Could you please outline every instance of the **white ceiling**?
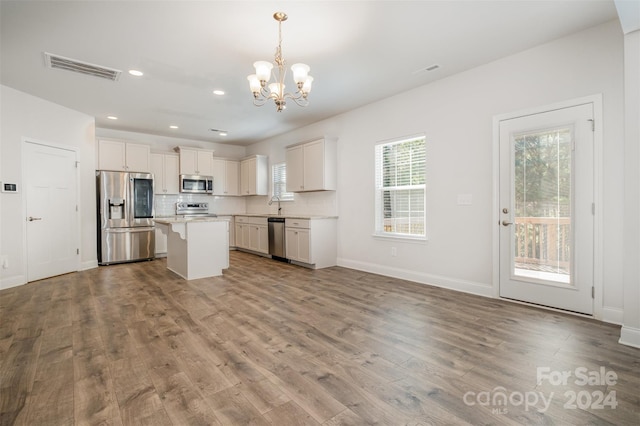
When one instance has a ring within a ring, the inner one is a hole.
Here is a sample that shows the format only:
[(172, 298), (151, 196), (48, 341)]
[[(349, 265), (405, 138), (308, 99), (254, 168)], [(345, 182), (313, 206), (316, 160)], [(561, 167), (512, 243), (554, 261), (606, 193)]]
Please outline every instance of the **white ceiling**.
[[(1, 62), (0, 83), (95, 117), (97, 127), (216, 142), (246, 145), (312, 123), (557, 38), (617, 18), (613, 0), (377, 1), (100, 1), (2, 1), (0, 10)], [(275, 11), (285, 11), (290, 18), (283, 24), (283, 55), (288, 64), (307, 62), (315, 79), (309, 106), (303, 109), (290, 102), (286, 110), (278, 114), (272, 102), (260, 108), (253, 106), (246, 78), (255, 60), (272, 60), (277, 42), (277, 22), (271, 17)], [(123, 71), (117, 82), (45, 67), (43, 51)], [(436, 63), (441, 67), (433, 72), (415, 72)], [(129, 76), (128, 69), (139, 69), (146, 74), (142, 77)], [(227, 138), (211, 132), (211, 128), (228, 130)], [(223, 89), (227, 95), (220, 97), (212, 94), (213, 89)], [(116, 121), (105, 118), (109, 115), (120, 117)]]

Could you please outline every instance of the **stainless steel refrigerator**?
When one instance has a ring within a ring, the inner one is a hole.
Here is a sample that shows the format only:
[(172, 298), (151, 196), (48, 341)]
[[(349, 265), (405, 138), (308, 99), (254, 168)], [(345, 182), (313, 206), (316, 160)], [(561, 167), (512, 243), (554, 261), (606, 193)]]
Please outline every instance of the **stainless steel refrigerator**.
[(153, 259), (155, 255), (154, 204), (154, 186), (153, 175), (149, 173), (119, 172), (110, 171), (96, 171), (96, 184), (98, 223), (98, 261), (100, 265)]

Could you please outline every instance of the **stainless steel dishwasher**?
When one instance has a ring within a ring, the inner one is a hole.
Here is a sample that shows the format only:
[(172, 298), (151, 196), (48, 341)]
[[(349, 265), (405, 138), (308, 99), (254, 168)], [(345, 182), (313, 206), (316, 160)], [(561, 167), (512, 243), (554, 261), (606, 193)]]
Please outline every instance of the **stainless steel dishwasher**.
[(285, 219), (282, 217), (268, 217), (268, 239), (269, 253), (274, 260), (287, 261), (285, 247)]

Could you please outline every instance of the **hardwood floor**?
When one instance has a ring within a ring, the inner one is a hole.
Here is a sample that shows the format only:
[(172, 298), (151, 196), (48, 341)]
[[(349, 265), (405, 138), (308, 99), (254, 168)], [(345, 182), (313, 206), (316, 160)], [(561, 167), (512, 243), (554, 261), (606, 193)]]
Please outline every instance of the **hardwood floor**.
[[(0, 425), (145, 425), (278, 425), (577, 424), (639, 425), (640, 421), (640, 350), (618, 344), (619, 327), (596, 321), (412, 283), (338, 267), (314, 271), (239, 252), (231, 252), (231, 266), (222, 277), (186, 282), (166, 269), (164, 260), (105, 267), (51, 278), (0, 292)], [(571, 372), (566, 384), (555, 381), (563, 371)], [(595, 381), (581, 386), (581, 375), (587, 375)], [(596, 379), (604, 371), (609, 384)], [(538, 368), (544, 379), (537, 384)]]

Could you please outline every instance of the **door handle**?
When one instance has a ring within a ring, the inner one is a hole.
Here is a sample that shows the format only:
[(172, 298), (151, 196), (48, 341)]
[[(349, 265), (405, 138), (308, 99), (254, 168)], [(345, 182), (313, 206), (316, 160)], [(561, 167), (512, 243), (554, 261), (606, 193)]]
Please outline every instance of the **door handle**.
[(28, 216), (28, 221), (31, 221), (29, 222), (33, 221), (42, 220), (42, 218), (38, 217), (34, 217), (30, 216), (29, 218)]
[(508, 226), (513, 224), (512, 222), (508, 222), (505, 220), (503, 220), (502, 223), (503, 226)]

